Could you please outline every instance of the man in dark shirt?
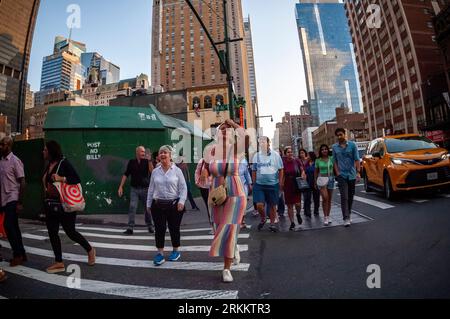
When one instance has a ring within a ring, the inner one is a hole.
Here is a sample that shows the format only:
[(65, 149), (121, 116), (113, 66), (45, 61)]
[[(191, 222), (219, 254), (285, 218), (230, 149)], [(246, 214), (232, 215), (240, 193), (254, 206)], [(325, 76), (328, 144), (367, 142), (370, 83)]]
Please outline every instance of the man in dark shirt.
[(119, 198), (123, 196), (123, 187), (128, 177), (131, 176), (131, 182), (129, 214), (128, 229), (123, 233), (127, 235), (132, 235), (135, 224), (135, 217), (139, 201), (141, 202), (144, 208), (145, 222), (150, 233), (154, 233), (154, 229), (151, 212), (148, 212), (146, 206), (148, 189), (150, 181), (150, 177), (153, 170), (153, 165), (151, 159), (146, 158), (146, 150), (142, 145), (136, 148), (136, 158), (129, 161), (126, 171), (123, 176), (118, 191)]

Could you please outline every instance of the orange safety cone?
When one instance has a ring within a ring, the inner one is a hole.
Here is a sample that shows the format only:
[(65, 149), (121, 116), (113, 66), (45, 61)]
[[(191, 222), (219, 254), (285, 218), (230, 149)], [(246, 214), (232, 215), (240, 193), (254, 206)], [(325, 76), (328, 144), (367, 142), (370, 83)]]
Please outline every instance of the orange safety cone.
[(0, 212), (0, 238), (6, 239), (7, 237), (6, 232), (4, 228), (4, 220), (5, 214), (2, 212)]

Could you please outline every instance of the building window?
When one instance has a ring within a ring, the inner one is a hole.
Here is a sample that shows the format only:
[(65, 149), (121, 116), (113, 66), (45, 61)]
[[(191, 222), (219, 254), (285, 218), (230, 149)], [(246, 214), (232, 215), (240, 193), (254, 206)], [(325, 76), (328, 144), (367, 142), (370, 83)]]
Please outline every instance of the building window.
[(216, 106), (223, 105), (224, 103), (224, 99), (223, 95), (220, 95), (220, 94), (216, 96)]
[(211, 96), (205, 96), (204, 101), (204, 108), (212, 108), (213, 104), (212, 106), (212, 100)]

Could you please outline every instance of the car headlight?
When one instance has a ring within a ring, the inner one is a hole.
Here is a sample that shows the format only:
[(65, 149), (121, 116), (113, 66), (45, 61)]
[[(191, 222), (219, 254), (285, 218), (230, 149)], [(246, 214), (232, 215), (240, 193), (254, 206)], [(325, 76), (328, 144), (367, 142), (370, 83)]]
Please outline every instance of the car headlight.
[(450, 159), (450, 153), (446, 153), (448, 154), (443, 154), (441, 158), (443, 160), (445, 160)]
[(401, 165), (406, 163), (407, 162), (401, 159), (393, 158), (392, 161), (393, 164), (397, 165)]

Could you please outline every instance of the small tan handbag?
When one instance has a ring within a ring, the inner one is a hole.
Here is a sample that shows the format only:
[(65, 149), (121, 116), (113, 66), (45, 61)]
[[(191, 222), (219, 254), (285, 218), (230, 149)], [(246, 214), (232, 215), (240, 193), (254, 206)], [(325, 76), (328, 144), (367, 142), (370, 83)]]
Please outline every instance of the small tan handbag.
[(227, 162), (224, 175), (224, 180), (223, 184), (217, 187), (212, 189), (209, 194), (208, 201), (211, 206), (217, 207), (223, 205), (226, 201), (228, 196), (227, 191), (226, 182), (226, 178), (228, 170), (228, 164)]

